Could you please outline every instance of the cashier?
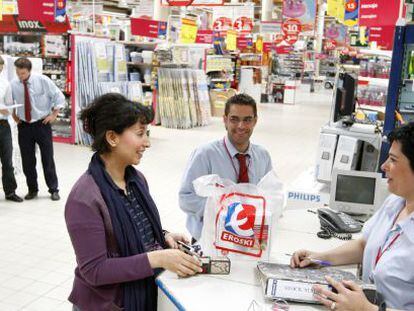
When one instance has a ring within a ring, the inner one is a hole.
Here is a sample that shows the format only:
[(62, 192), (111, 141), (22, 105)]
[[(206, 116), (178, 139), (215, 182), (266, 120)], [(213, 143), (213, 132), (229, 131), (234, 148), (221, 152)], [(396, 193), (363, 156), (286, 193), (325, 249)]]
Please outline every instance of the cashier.
[(350, 241), (339, 247), (325, 252), (315, 252), (307, 250), (299, 250), (294, 253), (291, 259), (291, 266), (301, 268), (310, 265), (310, 258), (330, 261), (334, 265), (341, 265), (362, 263), (364, 282), (375, 284), (377, 290), (384, 298), (384, 302), (378, 306), (372, 304), (368, 301), (361, 288), (352, 281), (346, 281), (338, 282), (327, 276), (327, 281), (336, 289), (337, 293), (315, 286), (315, 297), (330, 310), (414, 310), (414, 152), (414, 121), (392, 131), (388, 136), (391, 146), (387, 160), (381, 167), (388, 179), (388, 189), (391, 193), (382, 206), (364, 226), (361, 238)]

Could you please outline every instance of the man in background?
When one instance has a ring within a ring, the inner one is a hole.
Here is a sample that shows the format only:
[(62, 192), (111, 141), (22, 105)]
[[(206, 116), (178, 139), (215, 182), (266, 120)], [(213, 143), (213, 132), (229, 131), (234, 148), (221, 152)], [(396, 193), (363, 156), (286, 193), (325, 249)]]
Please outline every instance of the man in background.
[(269, 153), (261, 146), (251, 143), (250, 139), (257, 121), (257, 109), (255, 100), (247, 94), (239, 94), (233, 96), (227, 100), (224, 113), (223, 120), (227, 133), (223, 138), (203, 145), (199, 147), (191, 154), (190, 159), (184, 174), (179, 194), (179, 201), (180, 207), (187, 215), (187, 228), (193, 238), (192, 243), (200, 239), (203, 225), (203, 218), (206, 199), (197, 195), (193, 186), (193, 181), (199, 177), (211, 174), (216, 174), (224, 179), (229, 179), (236, 183), (246, 183), (257, 184), (268, 172), (272, 170), (272, 162)]
[(32, 73), (32, 64), (29, 59), (23, 57), (17, 59), (14, 64), (16, 68), (16, 72), (18, 79), (13, 80), (11, 84), (13, 97), (16, 103), (23, 105), (15, 110), (13, 117), (18, 125), (18, 140), (22, 159), (23, 171), (25, 175), (28, 188), (28, 193), (25, 197), (26, 200), (34, 199), (38, 194), (38, 189), (36, 165), (35, 144), (39, 146), (45, 179), (51, 195), (51, 199), (55, 201), (60, 199), (58, 187), (58, 182), (55, 165), (53, 151), (53, 144), (51, 123), (55, 121), (59, 111), (65, 104), (65, 98), (63, 94), (55, 84), (46, 76)]
[[(8, 120), (8, 116), (11, 112), (6, 107), (13, 104), (11, 88), (9, 83), (7, 80), (0, 78), (0, 157), (2, 169), (2, 184), (6, 200), (17, 202), (21, 202), (24, 200), (15, 193), (17, 186), (14, 173), (14, 169), (12, 161), (12, 157), (13, 151), (11, 129)], [(4, 66), (4, 60), (0, 55), (0, 75)]]

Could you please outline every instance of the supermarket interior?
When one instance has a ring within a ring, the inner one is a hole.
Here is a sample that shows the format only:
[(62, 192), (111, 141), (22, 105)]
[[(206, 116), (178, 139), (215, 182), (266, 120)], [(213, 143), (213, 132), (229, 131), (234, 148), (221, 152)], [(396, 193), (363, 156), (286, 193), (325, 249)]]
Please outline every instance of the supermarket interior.
[(143, 0), (0, 0), (0, 310), (11, 311), (74, 311), (267, 310), (414, 310), (414, 187), (414, 0)]

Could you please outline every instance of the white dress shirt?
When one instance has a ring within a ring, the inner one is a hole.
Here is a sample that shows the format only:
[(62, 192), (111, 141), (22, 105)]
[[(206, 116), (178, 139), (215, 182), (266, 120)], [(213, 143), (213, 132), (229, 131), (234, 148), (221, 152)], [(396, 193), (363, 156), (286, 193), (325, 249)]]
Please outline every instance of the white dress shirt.
[[(27, 82), (30, 96), (31, 110), (31, 123), (38, 121), (43, 119), (51, 113), (53, 109), (58, 109), (63, 108), (66, 104), (64, 95), (51, 79), (46, 76), (33, 73), (31, 73)], [(13, 98), (17, 103), (23, 106), (16, 108), (16, 114), (21, 120), (26, 121), (25, 116), (25, 109), (24, 105), (25, 103), (24, 85), (20, 80), (16, 79), (11, 82)]]

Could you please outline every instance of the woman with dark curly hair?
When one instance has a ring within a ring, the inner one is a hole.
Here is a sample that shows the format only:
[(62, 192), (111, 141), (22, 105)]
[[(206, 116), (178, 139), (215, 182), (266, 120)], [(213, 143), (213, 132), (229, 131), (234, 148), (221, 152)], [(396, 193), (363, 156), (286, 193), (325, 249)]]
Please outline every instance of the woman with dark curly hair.
[(363, 282), (375, 284), (377, 290), (384, 298), (384, 302), (378, 307), (369, 302), (359, 286), (350, 281), (337, 282), (328, 276), (327, 280), (337, 289), (337, 293), (324, 289), (319, 286), (315, 287), (316, 297), (328, 308), (332, 310), (392, 310), (389, 308), (405, 310), (414, 310), (414, 191), (414, 121), (392, 131), (387, 137), (391, 145), (388, 158), (382, 166), (388, 180), (388, 189), (391, 194), (385, 201), (381, 207), (364, 226), (361, 238), (350, 241), (335, 249), (325, 252), (314, 252), (306, 250), (300, 250), (294, 253), (291, 259), (291, 266), (301, 268), (310, 265), (310, 259), (318, 259), (331, 261), (335, 265), (362, 263), (363, 271)]
[(73, 289), (69, 299), (74, 305), (74, 310), (90, 311), (97, 310), (151, 311), (157, 310), (157, 287), (155, 283), (155, 277), (161, 269), (167, 269), (181, 276), (189, 276), (201, 271), (200, 262), (196, 259), (177, 249), (177, 241), (189, 242), (183, 235), (163, 231), (156, 205), (151, 197), (145, 177), (132, 166), (140, 163), (143, 154), (150, 144), (147, 134), (147, 125), (154, 119), (152, 110), (138, 103), (132, 102), (119, 94), (107, 94), (98, 98), (80, 113), (80, 118), (83, 122), (85, 131), (93, 137), (92, 147), (95, 152), (87, 170), (75, 184), (67, 200), (65, 211), (66, 222), (77, 259)]

